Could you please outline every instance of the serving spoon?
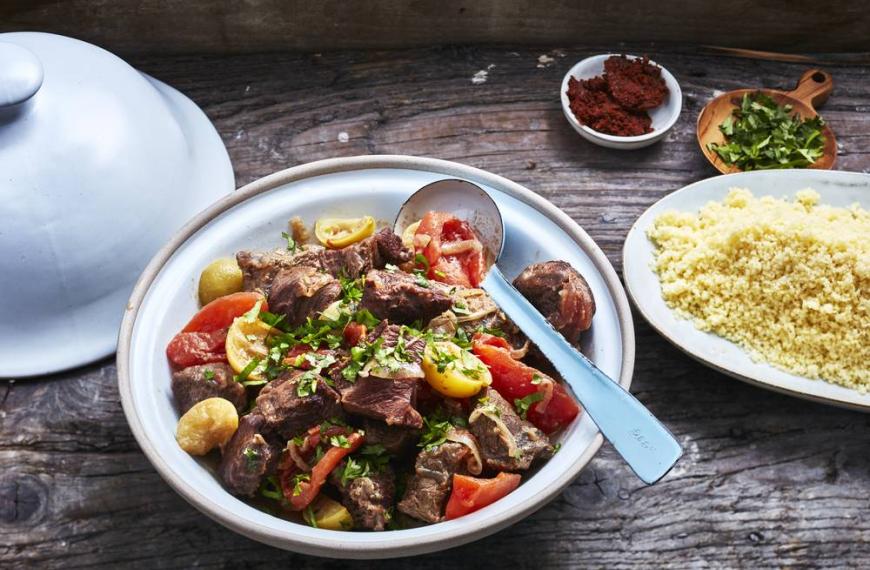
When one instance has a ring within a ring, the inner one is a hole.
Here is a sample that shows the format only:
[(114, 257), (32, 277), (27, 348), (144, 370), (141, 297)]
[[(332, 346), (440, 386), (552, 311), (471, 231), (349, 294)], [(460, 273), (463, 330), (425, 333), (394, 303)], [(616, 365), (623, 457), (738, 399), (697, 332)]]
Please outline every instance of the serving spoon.
[(393, 227), (398, 235), (402, 235), (403, 230), (431, 210), (449, 212), (471, 223), (491, 259), (487, 259), (489, 268), (481, 286), (529, 339), (539, 347), (570, 386), (595, 424), (642, 481), (652, 485), (669, 471), (682, 454), (682, 449), (670, 432), (632, 395), (600, 370), (587, 358), (572, 346), (549, 323), (506, 279), (497, 264), (505, 242), (503, 220), (500, 210), (489, 194), (478, 186), (468, 181), (449, 179), (434, 182), (415, 192), (401, 207)]
[[(831, 75), (821, 69), (809, 69), (801, 76), (794, 90), (786, 92), (770, 89), (738, 89), (721, 94), (709, 102), (698, 116), (697, 125), (697, 139), (702, 151), (707, 159), (719, 172), (727, 174), (741, 171), (739, 167), (725, 163), (717, 153), (709, 148), (710, 143), (725, 144), (725, 138), (718, 126), (739, 106), (744, 95), (759, 92), (769, 96), (779, 105), (791, 105), (794, 113), (799, 114), (804, 120), (818, 116), (815, 107), (820, 106), (826, 101), (833, 89), (833, 81)], [(832, 169), (837, 159), (837, 146), (833, 131), (826, 123), (822, 130), (822, 134), (825, 138), (822, 156), (807, 168), (815, 169)]]

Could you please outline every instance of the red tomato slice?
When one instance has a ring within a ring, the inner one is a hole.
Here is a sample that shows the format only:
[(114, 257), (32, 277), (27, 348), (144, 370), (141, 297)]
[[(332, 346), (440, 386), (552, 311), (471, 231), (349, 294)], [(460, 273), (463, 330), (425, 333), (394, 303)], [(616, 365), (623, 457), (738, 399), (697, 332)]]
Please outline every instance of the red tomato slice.
[[(295, 494), (295, 485), (291, 484), (292, 478), (288, 476), (280, 476), (282, 491), (289, 504), (291, 510), (300, 511), (304, 509), (315, 499), (330, 473), (334, 470), (345, 457), (358, 449), (364, 441), (364, 436), (358, 432), (354, 432), (346, 436), (350, 447), (330, 447), (312, 469), (310, 473), (310, 480), (299, 483), (299, 493)], [(289, 471), (284, 474), (289, 475)]]
[[(511, 357), (509, 343), (503, 338), (478, 332), (472, 339), (472, 352), (485, 363), (491, 372), (493, 380), (492, 385), (502, 396), (511, 401), (525, 397), (539, 390), (539, 385), (532, 383), (539, 371)], [(561, 384), (555, 383), (552, 397), (543, 412), (538, 411), (539, 403), (535, 403), (529, 408), (527, 419), (538, 428), (549, 434), (569, 424), (580, 412), (580, 407), (573, 398)]]
[(204, 306), (187, 324), (181, 332), (210, 332), (220, 329), (228, 328), (232, 324), (233, 320), (251, 310), (258, 301), (262, 301), (261, 310), (268, 311), (268, 306), (263, 295), (257, 292), (239, 292), (218, 298)]
[(445, 517), (449, 520), (457, 518), (478, 510), (493, 503), (507, 495), (519, 486), (521, 479), (520, 475), (501, 472), (494, 479), (477, 478), (458, 474), (453, 475), (453, 485), (451, 494), (446, 507)]
[(210, 332), (180, 332), (171, 340), (166, 349), (167, 357), (174, 366), (181, 368), (201, 364), (226, 361), (225, 343), (227, 334), (227, 328)]
[[(468, 223), (448, 213), (431, 211), (423, 217), (415, 235), (426, 236), (427, 244), (422, 248), (418, 248), (418, 253), (422, 253), (429, 265), (428, 278), (445, 283), (467, 287), (478, 287), (485, 272), (485, 262), (480, 242)], [(456, 246), (471, 241), (476, 242), (476, 247), (453, 254), (443, 253), (452, 246)]]

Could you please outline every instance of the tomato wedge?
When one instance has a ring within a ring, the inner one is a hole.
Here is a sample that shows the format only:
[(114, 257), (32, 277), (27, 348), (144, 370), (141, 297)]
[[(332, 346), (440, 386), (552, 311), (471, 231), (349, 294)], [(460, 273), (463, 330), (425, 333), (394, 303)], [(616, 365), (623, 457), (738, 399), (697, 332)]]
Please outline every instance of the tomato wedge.
[(228, 328), (232, 324), (233, 320), (251, 310), (258, 301), (262, 301), (261, 310), (268, 311), (268, 306), (263, 295), (257, 292), (240, 292), (217, 298), (203, 307), (187, 324), (181, 332), (210, 332), (220, 329)]
[(489, 479), (477, 478), (454, 473), (452, 490), (446, 508), (445, 516), (447, 520), (454, 519), (469, 514), (493, 503), (507, 495), (519, 486), (521, 479), (520, 475), (510, 473), (500, 472), (495, 478)]
[(354, 432), (347, 435), (348, 447), (330, 447), (312, 469), (308, 481), (301, 481), (297, 486), (291, 484), (291, 479), (288, 475), (280, 477), (282, 492), (288, 503), (291, 510), (300, 511), (306, 508), (315, 499), (330, 473), (334, 470), (345, 457), (358, 449), (364, 441), (364, 436), (358, 432)]
[[(526, 397), (540, 390), (540, 385), (534, 383), (537, 376), (542, 376), (539, 371), (512, 357), (510, 353), (510, 346), (505, 339), (484, 333), (476, 333), (472, 340), (472, 352), (486, 364), (492, 375), (492, 387), (510, 401)], [(580, 407), (573, 398), (561, 384), (556, 382), (553, 387), (553, 393), (543, 412), (539, 409), (542, 402), (533, 403), (529, 408), (527, 418), (532, 424), (548, 434), (568, 425), (580, 412)]]
[(169, 343), (166, 350), (167, 356), (173, 366), (180, 368), (201, 364), (217, 362), (226, 362), (225, 342), (227, 333), (226, 329), (209, 332), (186, 332), (178, 333)]
[(446, 212), (429, 211), (422, 219), (415, 235), (416, 251), (424, 256), (428, 264), (428, 278), (449, 284), (467, 287), (478, 287), (485, 272), (485, 263), (482, 245), (468, 223)]

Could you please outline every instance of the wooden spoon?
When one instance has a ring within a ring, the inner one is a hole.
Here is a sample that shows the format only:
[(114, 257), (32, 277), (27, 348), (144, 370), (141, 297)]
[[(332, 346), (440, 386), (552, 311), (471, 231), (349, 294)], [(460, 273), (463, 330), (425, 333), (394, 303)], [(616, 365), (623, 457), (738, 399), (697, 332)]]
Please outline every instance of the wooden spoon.
[[(697, 139), (702, 151), (710, 163), (722, 173), (741, 172), (738, 167), (726, 164), (714, 151), (708, 149), (708, 144), (712, 142), (723, 144), (726, 139), (718, 127), (740, 104), (744, 94), (760, 92), (770, 96), (780, 105), (790, 104), (794, 111), (805, 119), (818, 116), (814, 106), (821, 106), (827, 99), (833, 88), (833, 82), (830, 74), (819, 69), (810, 69), (803, 74), (793, 91), (786, 92), (769, 89), (744, 89), (734, 90), (720, 95), (708, 103), (699, 115), (697, 123)], [(815, 169), (833, 169), (837, 155), (837, 146), (833, 132), (826, 123), (821, 134), (826, 138), (822, 156), (809, 167)]]

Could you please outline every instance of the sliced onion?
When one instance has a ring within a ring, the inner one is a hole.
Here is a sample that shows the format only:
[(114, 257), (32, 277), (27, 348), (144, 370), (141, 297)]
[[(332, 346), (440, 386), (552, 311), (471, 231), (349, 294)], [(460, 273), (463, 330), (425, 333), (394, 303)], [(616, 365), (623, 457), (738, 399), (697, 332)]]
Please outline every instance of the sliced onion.
[(530, 343), (527, 339), (521, 348), (517, 349), (512, 348), (509, 352), (511, 357), (516, 360), (520, 360), (526, 356), (530, 347)]
[(540, 393), (543, 393), (543, 397), (536, 405), (536, 411), (541, 414), (545, 413), (547, 407), (552, 399), (554, 392), (555, 381), (547, 375), (539, 374), (541, 378), (541, 382), (538, 384)]
[(413, 250), (415, 247), (415, 236), (416, 232), (420, 225), (422, 220), (418, 220), (405, 228), (402, 234), (402, 242), (405, 247)]
[(453, 312), (448, 310), (431, 320), (427, 326), (427, 330), (437, 334), (442, 334), (446, 336), (451, 337), (455, 335), (457, 328), (457, 317)]
[(511, 457), (517, 456), (518, 450), (515, 438), (512, 433), (501, 418), (494, 413), (485, 411), (481, 406), (477, 406), (471, 413), (468, 420), (469, 424), (473, 423), (482, 415), (484, 415), (494, 423), (496, 429), (504, 434), (508, 447), (507, 453)]
[(445, 436), (447, 440), (459, 443), (465, 445), (470, 451), (466, 464), (467, 470), (473, 475), (479, 475), (483, 469), (482, 459), (477, 440), (468, 430), (454, 428), (449, 429)]
[(474, 239), (470, 239), (464, 240), (442, 244), (441, 249), (441, 254), (445, 256), (454, 255), (471, 251), (482, 251), (482, 246), (478, 240)]
[(428, 245), (432, 238), (432, 237), (426, 234), (415, 234), (413, 238), (413, 245), (415, 250), (418, 251), (425, 249)]
[(299, 450), (292, 439), (287, 442), (286, 450), (289, 456), (297, 467), (303, 472), (307, 472), (311, 471), (311, 466), (301, 457)]

